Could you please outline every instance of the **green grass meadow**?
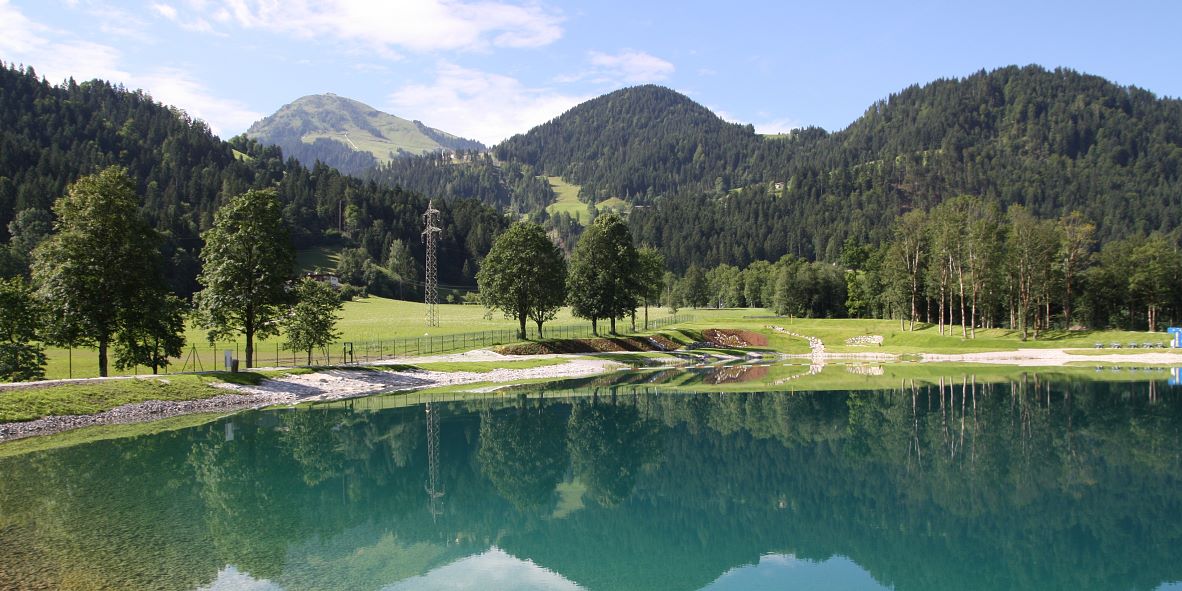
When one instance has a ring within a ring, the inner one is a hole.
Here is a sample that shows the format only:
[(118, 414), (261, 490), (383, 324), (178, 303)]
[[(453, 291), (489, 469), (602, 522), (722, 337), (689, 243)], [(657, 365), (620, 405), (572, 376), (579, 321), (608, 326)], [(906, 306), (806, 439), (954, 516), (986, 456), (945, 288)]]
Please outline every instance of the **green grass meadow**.
[[(700, 337), (700, 331), (709, 328), (748, 329), (768, 336), (768, 344), (763, 351), (797, 354), (810, 353), (806, 340), (779, 333), (767, 327), (775, 325), (796, 333), (820, 338), (830, 353), (946, 354), (1016, 350), (1022, 348), (1055, 348), (1078, 349), (1080, 353), (1124, 355), (1134, 351), (1109, 349), (1110, 343), (1168, 343), (1168, 334), (1125, 331), (1051, 331), (1023, 342), (1016, 331), (1003, 329), (977, 330), (977, 339), (963, 339), (958, 325), (940, 335), (937, 326), (917, 325), (917, 331), (901, 329), (899, 321), (856, 319), (800, 319), (777, 317), (762, 309), (684, 309), (679, 312), (693, 317), (692, 321), (662, 329), (675, 341), (687, 343)], [(428, 327), (425, 322), (426, 309), (424, 303), (368, 297), (346, 303), (337, 327), (342, 341), (354, 343), (354, 361), (362, 362), (404, 354), (402, 346), (414, 346), (406, 353), (454, 352), (514, 341), (515, 322), (496, 312), (489, 316), (481, 305), (439, 304), (440, 326)], [(202, 330), (190, 326), (186, 333), (186, 354), (172, 363), (169, 372), (222, 369), (223, 352), (230, 349), (239, 360), (244, 357), (244, 339), (219, 342), (211, 346)], [(49, 348), (46, 378), (97, 377), (97, 355), (93, 350)], [(307, 357), (282, 349), (283, 336), (257, 341), (257, 367), (303, 365)], [(573, 317), (567, 307), (545, 326), (549, 334), (560, 338), (562, 328), (588, 331), (590, 322)], [(848, 346), (845, 339), (866, 335), (882, 335), (885, 342), (880, 346)], [(314, 364), (340, 363), (341, 350), (335, 346), (326, 357), (318, 351), (313, 360)], [(650, 319), (667, 318), (670, 313), (665, 309), (649, 308)], [(128, 372), (111, 372), (115, 375), (151, 373), (147, 368), (140, 367)], [(626, 319), (618, 325), (622, 333), (629, 325)], [(464, 335), (476, 335), (479, 341), (465, 340)], [(1103, 343), (1106, 349), (1094, 349), (1095, 343)], [(1174, 351), (1169, 349), (1153, 349), (1157, 352)]]
[[(354, 361), (362, 362), (402, 354), (403, 339), (420, 339), (409, 352), (413, 354), (444, 351), (453, 352), (484, 347), (480, 343), (501, 344), (515, 341), (516, 322), (498, 312), (488, 315), (485, 308), (478, 305), (438, 304), (439, 326), (427, 327), (425, 303), (366, 296), (346, 303), (337, 325), (340, 341), (354, 343)], [(224, 351), (230, 349), (239, 360), (245, 356), (243, 337), (233, 341), (220, 341), (211, 346), (204, 331), (190, 325), (185, 334), (186, 340), (185, 354), (168, 368), (168, 372), (223, 369)], [(91, 349), (47, 348), (46, 379), (96, 377), (98, 373), (97, 351)], [(282, 335), (256, 342), (256, 367), (304, 365), (307, 355), (284, 350)], [(562, 329), (588, 331), (591, 323), (572, 316), (568, 307), (544, 326), (547, 333), (559, 336)], [(341, 349), (334, 345), (328, 358), (318, 351), (313, 359), (314, 364), (340, 363)], [(131, 371), (117, 372), (111, 365), (111, 375), (139, 375), (150, 373), (150, 368), (138, 367)], [(669, 317), (668, 310), (650, 309), (650, 319)], [(463, 336), (478, 337), (479, 341), (466, 341)], [(625, 321), (620, 326), (623, 331), (629, 324)]]
[(579, 186), (568, 183), (558, 176), (546, 177), (551, 187), (556, 193), (556, 201), (545, 208), (548, 214), (553, 215), (564, 212), (577, 220), (583, 220), (587, 218), (587, 204), (580, 202), (578, 198)]

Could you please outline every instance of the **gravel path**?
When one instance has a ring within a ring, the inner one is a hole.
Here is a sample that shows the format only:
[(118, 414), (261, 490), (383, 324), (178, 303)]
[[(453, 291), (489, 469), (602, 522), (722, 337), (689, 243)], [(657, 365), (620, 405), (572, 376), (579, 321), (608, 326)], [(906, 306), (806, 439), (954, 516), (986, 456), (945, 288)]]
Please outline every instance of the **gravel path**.
[[(87, 426), (138, 422), (200, 412), (230, 412), (267, 406), (342, 399), (385, 392), (484, 382), (510, 382), (537, 378), (555, 379), (599, 374), (623, 366), (615, 362), (569, 355), (527, 356), (503, 356), (488, 350), (451, 355), (392, 360), (382, 364), (393, 365), (440, 362), (505, 361), (517, 359), (557, 358), (570, 360), (561, 364), (522, 369), (498, 369), (488, 372), (441, 372), (420, 370), (392, 371), (361, 369), (329, 369), (308, 374), (286, 376), (265, 380), (256, 386), (219, 383), (214, 386), (227, 390), (226, 394), (204, 399), (187, 401), (151, 401), (127, 404), (101, 413), (86, 415), (52, 416), (31, 421), (0, 423), (0, 442), (35, 435), (44, 435)], [(56, 380), (23, 387), (42, 387), (79, 380)]]

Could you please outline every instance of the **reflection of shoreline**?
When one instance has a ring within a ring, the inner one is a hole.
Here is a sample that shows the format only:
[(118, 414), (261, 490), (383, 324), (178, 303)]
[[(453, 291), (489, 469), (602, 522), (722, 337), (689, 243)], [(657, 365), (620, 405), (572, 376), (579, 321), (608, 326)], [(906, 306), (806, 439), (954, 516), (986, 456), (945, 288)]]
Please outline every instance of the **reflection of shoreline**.
[(942, 363), (957, 362), (1002, 365), (1012, 365), (1018, 367), (1062, 367), (1072, 363), (1083, 364), (1142, 364), (1169, 367), (1182, 365), (1182, 352), (1108, 353), (1092, 353), (1085, 349), (1072, 348), (1068, 349), (1021, 349), (1010, 351), (997, 351), (957, 354), (918, 353), (912, 354), (870, 353), (839, 353), (787, 354), (782, 357), (790, 359), (807, 359), (815, 363), (838, 361), (904, 362), (905, 358), (913, 358), (922, 363)]
[[(921, 362), (962, 362), (1009, 365), (1028, 367), (1032, 366), (1059, 367), (1072, 363), (1131, 364), (1149, 364), (1163, 366), (1173, 366), (1182, 364), (1182, 354), (1170, 352), (1152, 352), (1128, 354), (1107, 353), (1093, 354), (1082, 353), (1081, 349), (1021, 349), (1014, 351), (986, 352), (950, 355), (932, 354), (921, 354)], [(1081, 351), (1073, 354), (1069, 351)]]
[[(0, 423), (0, 442), (34, 436), (54, 434), (83, 427), (137, 423), (190, 414), (214, 412), (233, 412), (270, 406), (331, 401), (389, 392), (489, 382), (508, 383), (525, 380), (570, 378), (601, 374), (622, 366), (616, 362), (568, 355), (550, 356), (565, 359), (566, 363), (519, 369), (501, 368), (486, 372), (445, 372), (420, 370), (388, 371), (359, 368), (332, 368), (305, 374), (291, 374), (264, 380), (256, 385), (240, 385), (223, 382), (212, 385), (226, 393), (196, 400), (134, 402), (95, 414), (48, 416), (29, 421)], [(537, 356), (503, 356), (487, 350), (462, 354), (413, 359), (399, 359), (397, 363), (458, 362), (528, 359), (537, 359)], [(131, 379), (168, 379), (167, 374), (150, 378), (96, 378), (92, 380)], [(32, 383), (24, 387), (44, 387), (44, 383)], [(88, 380), (70, 380), (74, 383)]]

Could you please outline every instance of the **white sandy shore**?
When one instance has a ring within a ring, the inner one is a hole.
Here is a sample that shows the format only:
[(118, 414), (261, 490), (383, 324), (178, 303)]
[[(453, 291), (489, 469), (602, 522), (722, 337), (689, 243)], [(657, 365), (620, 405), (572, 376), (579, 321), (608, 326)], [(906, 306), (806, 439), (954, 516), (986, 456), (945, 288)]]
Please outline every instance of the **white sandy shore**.
[[(307, 374), (291, 375), (265, 380), (254, 386), (219, 383), (215, 386), (227, 390), (226, 394), (203, 399), (182, 401), (150, 401), (126, 404), (104, 412), (88, 415), (51, 416), (30, 421), (0, 423), (0, 442), (35, 435), (44, 435), (87, 426), (131, 423), (201, 412), (228, 412), (269, 406), (341, 399), (385, 392), (484, 382), (505, 383), (531, 379), (553, 379), (589, 376), (625, 367), (613, 361), (571, 355), (507, 356), (488, 351), (472, 351), (461, 354), (399, 359), (375, 364), (397, 365), (439, 362), (480, 362), (548, 358), (565, 359), (566, 363), (521, 369), (498, 369), (488, 372), (439, 372), (416, 369), (392, 371), (365, 369), (328, 369)], [(18, 385), (27, 388), (44, 387), (81, 380), (55, 380)], [(100, 379), (138, 379), (134, 378), (95, 378)], [(167, 379), (166, 375), (155, 379)]]
[(398, 359), (370, 364), (375, 366), (417, 364), (440, 362), (505, 362), (517, 360), (562, 359), (566, 363), (519, 369), (497, 369), (487, 372), (441, 372), (416, 369), (395, 371), (364, 369), (328, 369), (306, 374), (289, 375), (266, 380), (257, 385), (243, 385), (219, 383), (214, 386), (238, 393), (268, 398), (275, 404), (338, 399), (396, 390), (415, 389), (485, 382), (502, 383), (533, 379), (552, 379), (578, 377), (603, 373), (623, 366), (615, 362), (573, 355), (511, 356), (484, 350), (479, 350), (460, 354)]

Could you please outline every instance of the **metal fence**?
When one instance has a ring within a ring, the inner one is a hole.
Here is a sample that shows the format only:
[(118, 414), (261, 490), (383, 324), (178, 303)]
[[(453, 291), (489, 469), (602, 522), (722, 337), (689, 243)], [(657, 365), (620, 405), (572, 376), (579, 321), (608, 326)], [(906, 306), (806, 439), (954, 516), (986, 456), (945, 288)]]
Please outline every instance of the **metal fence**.
[[(259, 367), (287, 367), (327, 365), (362, 364), (384, 360), (456, 352), (522, 342), (514, 328), (461, 333), (375, 340), (344, 341), (314, 352), (310, 364), (306, 352), (283, 350), (279, 340), (256, 343), (254, 366)], [(241, 359), (244, 354), (243, 345), (237, 341), (210, 345), (189, 345), (184, 356), (171, 360), (168, 372), (206, 371), (226, 369), (224, 360), (228, 350), (234, 359)], [(543, 327), (543, 339), (539, 337), (536, 324), (527, 326), (527, 340), (591, 338), (595, 336), (589, 323)], [(694, 316), (686, 314), (673, 314), (648, 320), (648, 330), (655, 330), (674, 324), (692, 321)], [(628, 318), (617, 321), (617, 331), (631, 330), (631, 322)], [(608, 337), (609, 321), (601, 321), (599, 325), (600, 337)], [(636, 330), (645, 330), (643, 320), (638, 317)]]

